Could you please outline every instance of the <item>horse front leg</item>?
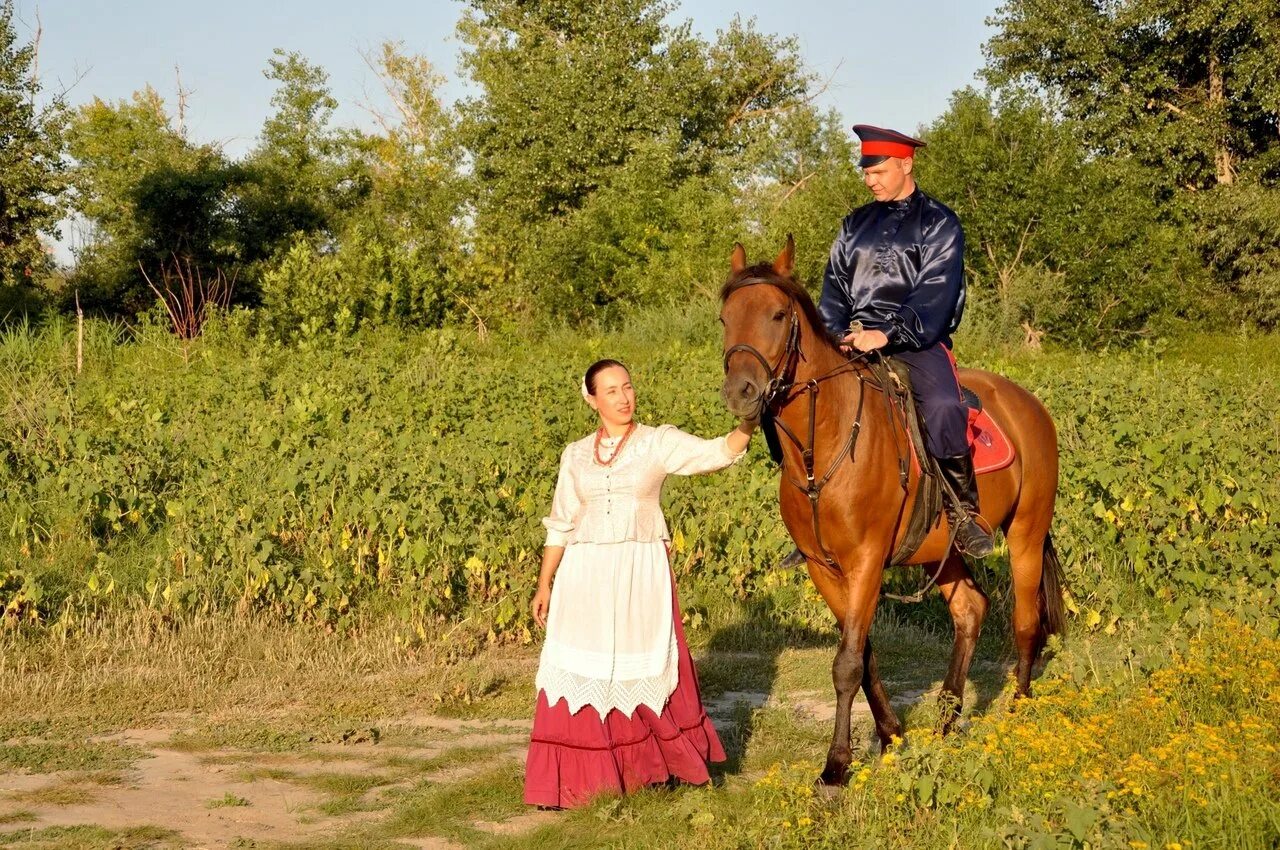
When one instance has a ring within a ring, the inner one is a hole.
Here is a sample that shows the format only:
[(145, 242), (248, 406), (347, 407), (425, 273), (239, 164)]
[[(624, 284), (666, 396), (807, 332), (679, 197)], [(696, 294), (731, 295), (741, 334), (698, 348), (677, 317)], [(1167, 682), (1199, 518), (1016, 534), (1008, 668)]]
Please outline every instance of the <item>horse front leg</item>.
[[(849, 766), (852, 760), (851, 727), (852, 702), (870, 667), (871, 676), (878, 682), (873, 657), (868, 666), (870, 625), (873, 617), (882, 575), (882, 569), (862, 570), (857, 579), (845, 579), (847, 603), (841, 629), (841, 641), (831, 670), (837, 699), (834, 731), (825, 766), (820, 778), (822, 784), (830, 786), (843, 784), (847, 780)], [(873, 687), (867, 694), (887, 706), (888, 701), (881, 687)]]
[(864, 674), (864, 648), (867, 641), (867, 635), (851, 615), (843, 626), (840, 645), (833, 663), (832, 676), (837, 699), (834, 731), (825, 766), (820, 778), (821, 783), (828, 786), (841, 785), (846, 781), (852, 757), (851, 736), (851, 706)]

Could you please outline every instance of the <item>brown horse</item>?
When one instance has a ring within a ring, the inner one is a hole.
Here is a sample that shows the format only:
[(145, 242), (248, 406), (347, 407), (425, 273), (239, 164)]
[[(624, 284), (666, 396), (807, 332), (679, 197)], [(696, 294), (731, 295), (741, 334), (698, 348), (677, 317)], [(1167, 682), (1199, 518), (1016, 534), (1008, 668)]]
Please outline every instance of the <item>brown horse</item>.
[[(807, 561), (809, 574), (837, 620), (842, 633), (832, 672), (838, 704), (834, 735), (821, 781), (829, 785), (844, 782), (851, 759), (850, 711), (859, 684), (865, 690), (882, 747), (903, 730), (879, 678), (869, 636), (886, 566), (904, 534), (920, 475), (912, 469), (905, 490), (898, 470), (906, 447), (902, 423), (892, 405), (886, 404), (875, 374), (863, 358), (844, 355), (827, 334), (809, 294), (793, 278), (794, 245), (791, 238), (774, 263), (748, 266), (742, 245), (734, 246), (730, 276), (721, 293), (726, 375), (722, 393), (728, 407), (738, 417), (757, 421), (766, 410), (791, 438), (782, 440), (780, 504), (784, 524)], [(1017, 695), (1029, 695), (1031, 671), (1048, 634), (1060, 632), (1063, 620), (1060, 567), (1049, 534), (1058, 480), (1057, 434), (1049, 414), (1033, 395), (1005, 378), (979, 370), (961, 369), (961, 381), (975, 392), (1015, 445), (1018, 458), (1011, 466), (979, 477), (980, 508), (984, 519), (1002, 528), (1009, 548), (1015, 601), (1013, 623), (1018, 654)], [(946, 599), (955, 625), (955, 641), (942, 693), (951, 704), (945, 724), (957, 717), (972, 656), (989, 603), (961, 557), (952, 551), (945, 515), (906, 563), (924, 565)], [(826, 482), (805, 488), (806, 470)], [(804, 450), (813, 452), (806, 468)]]

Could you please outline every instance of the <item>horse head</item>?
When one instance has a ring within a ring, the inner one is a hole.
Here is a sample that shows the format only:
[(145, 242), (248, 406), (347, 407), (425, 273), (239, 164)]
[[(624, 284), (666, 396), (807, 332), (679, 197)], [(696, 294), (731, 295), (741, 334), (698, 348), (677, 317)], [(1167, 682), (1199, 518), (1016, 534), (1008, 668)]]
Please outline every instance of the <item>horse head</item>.
[(735, 244), (731, 257), (731, 275), (721, 291), (722, 306), (720, 317), (724, 330), (724, 379), (722, 396), (729, 410), (741, 419), (757, 422), (768, 400), (767, 394), (780, 378), (795, 330), (796, 317), (793, 299), (778, 283), (791, 278), (794, 259), (794, 242), (789, 236), (786, 245), (772, 264), (747, 265), (745, 250), (740, 243)]
[(789, 234), (785, 245), (773, 262), (748, 266), (743, 245), (735, 244), (731, 257), (731, 273), (720, 293), (722, 305), (720, 320), (724, 329), (724, 381), (721, 394), (730, 412), (746, 421), (757, 421), (776, 393), (784, 391), (794, 379), (800, 361), (806, 355), (801, 350), (802, 340), (814, 339), (829, 344), (811, 297), (793, 277), (795, 248), (793, 239)]

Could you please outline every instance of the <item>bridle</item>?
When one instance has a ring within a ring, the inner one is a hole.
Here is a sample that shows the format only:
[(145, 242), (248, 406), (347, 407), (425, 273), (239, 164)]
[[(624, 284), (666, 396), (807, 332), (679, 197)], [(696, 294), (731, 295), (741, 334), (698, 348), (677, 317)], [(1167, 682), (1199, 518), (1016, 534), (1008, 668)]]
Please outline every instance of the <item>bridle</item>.
[[(909, 490), (908, 468), (911, 439), (902, 425), (905, 446), (898, 441), (898, 418), (895, 414), (892, 384), (894, 377), (882, 358), (875, 352), (859, 352), (832, 369), (796, 387), (795, 373), (803, 353), (800, 347), (799, 332), (800, 327), (795, 296), (766, 278), (753, 278), (734, 285), (734, 290), (764, 283), (787, 294), (791, 321), (786, 344), (776, 363), (771, 365), (759, 350), (747, 343), (736, 344), (726, 351), (723, 360), (723, 369), (727, 375), (730, 356), (742, 350), (754, 357), (766, 371), (768, 380), (759, 402), (758, 418), (763, 423), (772, 424), (782, 431), (800, 452), (805, 476), (804, 484), (793, 477), (780, 459), (785, 477), (807, 496), (811, 506), (815, 538), (825, 565), (841, 573), (839, 564), (823, 541), (818, 504), (822, 490), (847, 457), (852, 461), (861, 427), (868, 383), (882, 395), (899, 455), (899, 479), (905, 505)], [(858, 402), (850, 433), (841, 450), (820, 480), (815, 476), (816, 408), (820, 384), (845, 373), (852, 374), (859, 382)], [(802, 395), (809, 395), (807, 446), (776, 414)], [(914, 594), (905, 596), (884, 592), (883, 596), (902, 602), (919, 603), (938, 580), (943, 566), (939, 563), (938, 569), (931, 575), (927, 584)], [(957, 530), (953, 523), (946, 549), (951, 552)], [(868, 370), (875, 376), (874, 380), (867, 377)]]
[[(866, 353), (859, 353), (838, 366), (797, 386), (795, 376), (799, 361), (804, 356), (800, 346), (800, 326), (795, 297), (787, 292), (790, 321), (786, 344), (773, 365), (756, 347), (746, 343), (736, 344), (726, 351), (723, 360), (724, 373), (728, 373), (730, 359), (735, 353), (745, 352), (755, 358), (765, 370), (768, 380), (759, 400), (758, 418), (775, 426), (782, 431), (800, 452), (806, 481), (802, 484), (783, 466), (784, 475), (795, 486), (807, 495), (812, 509), (815, 538), (827, 566), (838, 571), (840, 566), (823, 541), (818, 504), (822, 490), (834, 475), (847, 456), (851, 460), (861, 428), (868, 379), (857, 366), (868, 357)], [(820, 384), (846, 373), (852, 374), (859, 382), (858, 402), (853, 424), (842, 449), (819, 480), (815, 475), (816, 407)], [(776, 415), (803, 394), (809, 397), (809, 421), (807, 445)], [(763, 278), (753, 278), (737, 284), (734, 290), (762, 284), (779, 288), (773, 282)], [(877, 389), (884, 389), (878, 383), (872, 382)]]
[[(787, 341), (775, 364), (771, 365), (758, 349), (747, 343), (736, 344), (726, 351), (723, 358), (723, 370), (727, 376), (729, 365), (729, 360), (735, 353), (745, 352), (755, 358), (760, 364), (768, 377), (766, 385), (759, 397), (758, 417), (769, 411), (773, 403), (780, 393), (786, 394), (794, 385), (795, 372), (801, 355), (799, 343), (799, 335), (800, 325), (793, 297), (788, 296), (790, 312), (790, 325), (787, 336)], [(755, 279), (739, 285), (743, 287), (770, 283), (763, 279)]]

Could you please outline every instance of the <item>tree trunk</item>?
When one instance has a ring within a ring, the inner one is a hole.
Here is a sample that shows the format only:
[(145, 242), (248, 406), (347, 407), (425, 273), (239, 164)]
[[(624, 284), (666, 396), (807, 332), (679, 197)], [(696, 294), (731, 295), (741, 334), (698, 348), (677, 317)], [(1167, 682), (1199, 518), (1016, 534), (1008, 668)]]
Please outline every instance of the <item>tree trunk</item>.
[(1228, 117), (1225, 113), (1225, 83), (1220, 60), (1215, 48), (1209, 55), (1208, 68), (1209, 102), (1214, 120), (1223, 128), (1215, 145), (1215, 165), (1217, 184), (1222, 185), (1230, 185), (1234, 183), (1235, 172), (1232, 154), (1228, 146), (1227, 133)]

